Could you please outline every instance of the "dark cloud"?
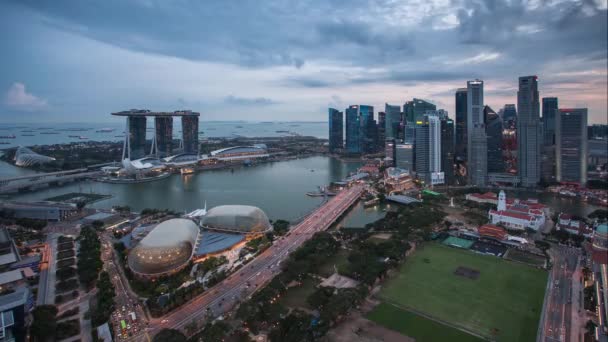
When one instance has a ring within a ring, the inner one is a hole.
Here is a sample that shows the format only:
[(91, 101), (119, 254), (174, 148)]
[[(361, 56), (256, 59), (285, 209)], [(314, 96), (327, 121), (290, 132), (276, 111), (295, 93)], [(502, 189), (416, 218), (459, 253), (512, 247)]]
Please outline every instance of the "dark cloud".
[(261, 97), (251, 98), (232, 96), (234, 95), (229, 95), (224, 99), (224, 103), (229, 105), (242, 106), (265, 106), (272, 105), (280, 103), (269, 98)]

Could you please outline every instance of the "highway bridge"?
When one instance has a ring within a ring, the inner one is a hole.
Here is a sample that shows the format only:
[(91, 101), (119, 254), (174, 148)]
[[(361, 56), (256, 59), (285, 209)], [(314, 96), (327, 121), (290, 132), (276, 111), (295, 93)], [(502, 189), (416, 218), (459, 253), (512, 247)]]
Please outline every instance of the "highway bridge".
[(131, 340), (146, 341), (164, 328), (178, 329), (185, 333), (184, 327), (194, 322), (201, 322), (208, 317), (217, 317), (233, 309), (237, 303), (244, 301), (256, 291), (260, 289), (276, 275), (281, 272), (280, 264), (295, 250), (312, 237), (315, 233), (326, 230), (333, 224), (359, 199), (365, 188), (363, 184), (356, 184), (343, 190), (309, 215), (304, 220), (292, 227), (290, 231), (252, 261), (216, 285), (178, 309), (163, 317), (151, 320), (145, 333), (131, 338)]
[(10, 193), (42, 187), (52, 184), (61, 184), (82, 179), (94, 177), (101, 175), (101, 171), (93, 171), (86, 168), (78, 169), (47, 173), (36, 173), (31, 175), (0, 179), (0, 194)]

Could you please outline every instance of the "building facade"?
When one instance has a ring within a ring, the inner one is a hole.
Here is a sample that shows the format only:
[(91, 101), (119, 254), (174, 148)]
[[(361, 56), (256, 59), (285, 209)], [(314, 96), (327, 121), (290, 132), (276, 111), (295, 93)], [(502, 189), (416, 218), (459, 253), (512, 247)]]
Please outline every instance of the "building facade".
[(555, 156), (556, 162), (556, 180), (559, 182), (575, 182), (582, 186), (586, 185), (587, 179), (587, 152), (588, 148), (587, 133), (587, 108), (578, 108), (574, 109), (560, 109), (556, 111), (556, 152)]
[(181, 117), (182, 123), (182, 133), (183, 149), (183, 153), (192, 154), (199, 154), (199, 141), (198, 137), (199, 125), (199, 119), (198, 115), (186, 115)]
[(503, 134), (503, 124), (501, 119), (497, 113), (490, 107), (486, 105), (484, 108), (484, 117), (486, 129), (487, 143), (487, 173), (501, 172), (505, 171), (504, 161), (502, 152), (503, 148), (502, 140)]
[(450, 185), (454, 184), (455, 180), (454, 168), (455, 154), (455, 132), (454, 121), (448, 118), (443, 118), (445, 119), (441, 119), (441, 169), (444, 173), (445, 183)]
[(558, 97), (543, 97), (542, 100), (542, 111), (543, 133), (543, 144), (546, 146), (551, 146), (555, 144), (555, 120), (556, 112), (558, 108)]
[(502, 118), (504, 123), (511, 122), (515, 122), (517, 119), (517, 112), (516, 105), (514, 104), (505, 104), (504, 108), (503, 109), (503, 116)]
[(518, 103), (517, 136), (518, 162), (518, 173), (522, 186), (527, 187), (534, 187), (540, 182), (541, 166), (541, 150), (542, 132), (540, 122), (540, 108), (537, 76), (524, 76), (519, 78)]
[(333, 108), (328, 108), (329, 134), (329, 150), (332, 154), (343, 148), (343, 113)]
[(467, 133), (467, 88), (461, 88), (456, 91), (455, 98), (455, 111), (456, 129), (455, 152), (458, 159), (462, 161), (467, 160), (467, 146), (468, 142)]
[(351, 105), (345, 110), (346, 114), (346, 151), (349, 153), (361, 153), (360, 130), (359, 106), (355, 105)]
[(415, 172), (415, 162), (414, 143), (403, 143), (401, 144), (395, 144), (395, 165), (396, 167), (407, 171), (411, 173)]
[(154, 147), (157, 157), (162, 158), (170, 156), (173, 154), (173, 117), (169, 116), (158, 116), (154, 118), (155, 126), (155, 132)]
[(128, 135), (128, 144), (129, 144), (127, 152), (129, 159), (138, 159), (142, 158), (147, 155), (145, 150), (146, 146), (146, 117), (136, 117), (130, 116), (127, 117)]
[(484, 121), (484, 104), (483, 81), (479, 80), (467, 81), (467, 136), (468, 140), (467, 144), (468, 150), (467, 154), (469, 183), (476, 186), (485, 186), (487, 181), (487, 140)]
[(398, 139), (399, 129), (401, 122), (401, 107), (397, 105), (390, 105), (386, 102), (385, 107), (386, 118), (385, 123), (385, 134), (386, 138), (393, 138)]

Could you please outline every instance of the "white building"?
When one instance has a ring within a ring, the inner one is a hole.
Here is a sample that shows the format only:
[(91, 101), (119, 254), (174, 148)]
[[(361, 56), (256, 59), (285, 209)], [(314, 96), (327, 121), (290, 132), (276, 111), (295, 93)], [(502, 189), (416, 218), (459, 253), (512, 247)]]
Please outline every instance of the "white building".
[(545, 206), (539, 203), (513, 201), (512, 205), (508, 203), (504, 191), (499, 192), (497, 210), (489, 210), (489, 218), (492, 224), (501, 224), (509, 229), (518, 230), (524, 230), (528, 228), (535, 230), (540, 229), (544, 224), (546, 220), (545, 211), (544, 212)]

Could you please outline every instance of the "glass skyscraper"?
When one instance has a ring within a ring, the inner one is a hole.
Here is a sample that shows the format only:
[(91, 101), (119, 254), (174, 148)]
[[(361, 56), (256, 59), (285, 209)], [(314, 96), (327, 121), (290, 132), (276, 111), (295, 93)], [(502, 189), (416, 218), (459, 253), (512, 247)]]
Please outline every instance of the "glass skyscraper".
[(541, 141), (543, 138), (541, 134), (540, 115), (540, 108), (537, 76), (525, 76), (519, 78), (517, 132), (517, 145), (518, 153), (517, 155), (518, 173), (520, 180), (520, 184), (525, 187), (534, 187), (540, 182), (541, 166)]
[(385, 118), (385, 134), (386, 138), (391, 138), (398, 139), (399, 127), (401, 120), (401, 110), (400, 106), (396, 105), (389, 105), (387, 102), (385, 105), (386, 120)]
[(349, 153), (361, 153), (361, 144), (360, 139), (361, 127), (359, 113), (359, 106), (355, 105), (351, 105), (350, 107), (345, 110), (346, 136), (346, 151)]
[(454, 172), (455, 150), (455, 132), (454, 121), (448, 118), (443, 118), (445, 119), (441, 119), (441, 168), (444, 173), (445, 177), (445, 184), (454, 184)]
[(558, 98), (554, 97), (543, 97), (542, 100), (542, 110), (543, 132), (544, 137), (543, 140), (545, 146), (550, 146), (555, 144), (555, 119), (556, 111), (558, 108)]
[(504, 162), (502, 152), (503, 124), (501, 119), (497, 113), (490, 107), (486, 105), (484, 108), (484, 116), (486, 129), (487, 143), (487, 171), (495, 173), (504, 172), (505, 170)]
[(329, 151), (333, 153), (338, 150), (343, 148), (343, 113), (333, 108), (329, 108), (328, 112), (329, 118)]
[(455, 109), (456, 131), (455, 153), (457, 158), (462, 161), (467, 160), (467, 146), (468, 142), (467, 133), (467, 88), (459, 88), (455, 94)]
[(556, 180), (559, 182), (574, 182), (584, 186), (587, 181), (587, 152), (588, 148), (587, 133), (587, 108), (578, 108), (574, 109), (559, 109), (556, 113)]
[(377, 151), (378, 141), (376, 120), (375, 122), (374, 117), (374, 110), (373, 106), (365, 105), (359, 105), (360, 127), (360, 141), (361, 147), (360, 149), (362, 153), (372, 153)]

